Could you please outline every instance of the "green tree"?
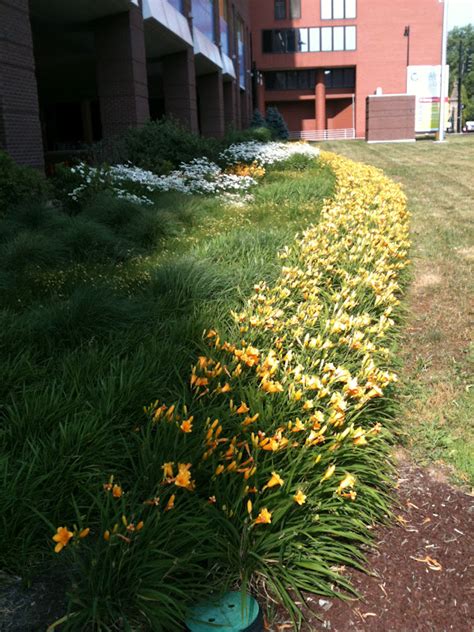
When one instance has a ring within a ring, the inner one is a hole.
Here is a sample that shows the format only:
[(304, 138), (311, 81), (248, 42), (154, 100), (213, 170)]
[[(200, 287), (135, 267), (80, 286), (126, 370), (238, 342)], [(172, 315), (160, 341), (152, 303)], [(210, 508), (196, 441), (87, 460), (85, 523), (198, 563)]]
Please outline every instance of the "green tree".
[(461, 95), (464, 108), (463, 115), (463, 122), (467, 120), (472, 120), (474, 115), (474, 25), (468, 25), (461, 27), (456, 27), (449, 33), (448, 42), (447, 58), (450, 69), (450, 93), (458, 81), (460, 67), (462, 71), (462, 86)]
[(266, 122), (264, 117), (260, 111), (259, 109), (254, 109), (253, 114), (250, 125), (251, 128), (259, 128), (266, 127)]
[(266, 116), (266, 123), (267, 127), (271, 130), (273, 137), (277, 139), (286, 140), (289, 138), (289, 133), (287, 125), (279, 110), (275, 107), (267, 107)]

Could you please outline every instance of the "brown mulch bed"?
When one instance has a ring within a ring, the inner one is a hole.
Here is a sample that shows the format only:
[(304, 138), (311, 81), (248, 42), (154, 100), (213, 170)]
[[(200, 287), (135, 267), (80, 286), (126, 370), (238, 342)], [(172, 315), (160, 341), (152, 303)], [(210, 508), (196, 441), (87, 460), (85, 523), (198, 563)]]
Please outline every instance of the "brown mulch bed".
[[(376, 548), (368, 553), (368, 566), (373, 576), (351, 570), (346, 572), (363, 599), (347, 602), (308, 595), (307, 621), (301, 632), (325, 630), (336, 632), (474, 632), (474, 496), (448, 484), (440, 471), (422, 469), (411, 462), (402, 454), (399, 461), (397, 493), (400, 506), (394, 510), (398, 522), (393, 525), (376, 529)], [(285, 623), (271, 627), (276, 631), (289, 630), (293, 627)]]

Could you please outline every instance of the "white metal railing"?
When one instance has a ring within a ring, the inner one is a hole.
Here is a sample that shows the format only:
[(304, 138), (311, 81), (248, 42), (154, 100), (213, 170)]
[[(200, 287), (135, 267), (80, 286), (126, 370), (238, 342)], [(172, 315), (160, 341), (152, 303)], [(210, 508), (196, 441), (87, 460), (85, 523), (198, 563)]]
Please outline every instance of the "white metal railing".
[(345, 128), (344, 129), (316, 130), (291, 131), (289, 134), (290, 139), (317, 141), (330, 140), (344, 140), (355, 139), (355, 128)]

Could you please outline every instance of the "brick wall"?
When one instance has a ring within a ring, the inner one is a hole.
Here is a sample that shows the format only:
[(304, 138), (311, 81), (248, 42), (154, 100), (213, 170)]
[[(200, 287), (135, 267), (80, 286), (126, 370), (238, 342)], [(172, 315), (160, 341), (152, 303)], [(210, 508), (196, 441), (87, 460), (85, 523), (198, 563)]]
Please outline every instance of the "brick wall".
[(103, 133), (103, 138), (110, 138), (130, 128), (144, 124), (149, 118), (148, 90), (143, 22), (141, 8), (131, 7), (130, 12), (105, 18), (96, 28), (97, 78)]
[(407, 95), (382, 95), (380, 96), (371, 96), (367, 97), (366, 119), (366, 141), (371, 142), (394, 141), (407, 140), (415, 140), (415, 112), (416, 100), (415, 96)]
[(198, 117), (196, 91), (196, 82), (193, 50), (190, 48), (184, 51), (165, 56), (162, 60), (163, 68), (163, 83), (165, 106), (166, 113), (176, 118), (192, 131), (197, 133), (199, 128), (198, 125)]
[(43, 149), (36, 80), (31, 30), (29, 17), (28, 0), (0, 0), (0, 147), (8, 152), (18, 163), (42, 169), (44, 165), (43, 158)]

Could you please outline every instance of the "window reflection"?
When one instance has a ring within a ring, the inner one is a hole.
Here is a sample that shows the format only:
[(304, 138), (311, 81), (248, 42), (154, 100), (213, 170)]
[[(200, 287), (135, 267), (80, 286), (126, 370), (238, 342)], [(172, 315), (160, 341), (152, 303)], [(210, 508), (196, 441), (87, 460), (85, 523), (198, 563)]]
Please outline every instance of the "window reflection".
[(193, 24), (198, 29), (209, 39), (214, 42), (216, 41), (215, 33), (214, 12), (214, 0), (192, 0), (192, 6)]

